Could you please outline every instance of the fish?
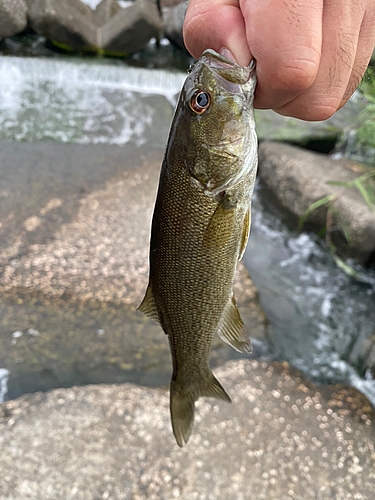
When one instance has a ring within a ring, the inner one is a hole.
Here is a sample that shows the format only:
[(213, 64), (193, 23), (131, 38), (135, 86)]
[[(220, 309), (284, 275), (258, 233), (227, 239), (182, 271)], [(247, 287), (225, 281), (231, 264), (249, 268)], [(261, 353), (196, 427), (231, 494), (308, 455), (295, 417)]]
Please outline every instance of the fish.
[(195, 403), (202, 395), (230, 402), (230, 398), (209, 367), (209, 356), (212, 339), (216, 333), (238, 352), (251, 352), (250, 338), (239, 313), (233, 293), (233, 280), (238, 261), (242, 258), (249, 236), (251, 216), (251, 203), (257, 171), (257, 147), (253, 103), (256, 80), (255, 61), (248, 67), (243, 67), (212, 50), (206, 50), (190, 70), (182, 89), (172, 122), (161, 170), (152, 223), (149, 259), (149, 283), (143, 300), (138, 310), (159, 323), (169, 339), (173, 368), (170, 390), (170, 409), (173, 433), (180, 448), (187, 443), (193, 428)]

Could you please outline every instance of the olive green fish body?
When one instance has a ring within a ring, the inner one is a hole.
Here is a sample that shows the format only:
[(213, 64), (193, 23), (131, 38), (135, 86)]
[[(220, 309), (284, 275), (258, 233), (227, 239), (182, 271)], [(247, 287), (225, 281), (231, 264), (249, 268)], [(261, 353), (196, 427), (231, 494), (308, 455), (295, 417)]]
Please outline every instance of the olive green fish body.
[(173, 363), (173, 372), (171, 384), (171, 411), (173, 430), (179, 446), (188, 441), (193, 422), (195, 401), (201, 396), (210, 396), (230, 401), (229, 397), (209, 369), (208, 360), (212, 338), (217, 333), (239, 351), (250, 351), (250, 342), (237, 309), (232, 290), (236, 265), (244, 250), (249, 232), (251, 199), (255, 181), (257, 157), (252, 102), (255, 83), (254, 71), (241, 67), (210, 51), (206, 51), (186, 80), (175, 114), (162, 167), (151, 232), (149, 288), (139, 309), (159, 322), (169, 339)]

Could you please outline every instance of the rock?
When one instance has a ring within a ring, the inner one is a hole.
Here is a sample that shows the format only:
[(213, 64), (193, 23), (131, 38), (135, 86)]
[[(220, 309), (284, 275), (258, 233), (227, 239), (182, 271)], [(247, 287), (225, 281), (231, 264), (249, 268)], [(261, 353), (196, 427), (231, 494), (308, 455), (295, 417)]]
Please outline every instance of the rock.
[(124, 8), (118, 3), (113, 0), (103, 0), (95, 11), (79, 0), (36, 0), (30, 5), (29, 12), (30, 24), (36, 32), (47, 37), (55, 43), (68, 49), (96, 51), (104, 51), (114, 54), (130, 54), (138, 51), (146, 45), (150, 38), (160, 36), (162, 28), (162, 23), (156, 6), (153, 0), (138, 0)]
[(315, 146), (315, 148), (323, 152), (330, 152), (333, 148), (338, 139), (351, 130), (357, 129), (359, 125), (358, 117), (361, 111), (365, 108), (367, 101), (363, 96), (356, 95), (342, 108), (327, 120), (319, 122), (309, 122), (290, 117), (280, 115), (271, 110), (255, 110), (257, 134), (260, 140), (277, 141), (281, 141), (303, 146)]
[[(361, 166), (346, 160), (335, 160), (325, 155), (304, 150), (289, 145), (270, 142), (261, 143), (259, 154), (259, 175), (262, 183), (268, 189), (273, 200), (282, 207), (284, 211), (291, 215), (295, 224), (312, 204), (324, 197), (342, 191), (342, 187), (328, 185), (327, 181), (351, 181), (358, 177), (363, 171)], [(333, 242), (337, 244), (342, 255), (353, 257), (363, 264), (369, 265), (375, 261), (375, 213), (371, 211), (362, 196), (355, 188), (346, 191), (335, 201), (334, 206), (339, 213), (340, 219), (333, 213), (333, 223), (339, 225), (344, 224), (350, 235), (349, 245), (345, 240), (340, 230), (332, 233)], [(327, 211), (326, 207), (320, 207), (309, 216), (306, 225), (318, 232), (326, 226), (326, 219)]]
[(117, 1), (118, 0), (102, 0), (96, 8), (95, 11), (96, 22), (98, 26), (102, 26), (105, 24), (122, 9)]
[(133, 5), (121, 10), (106, 23), (99, 31), (99, 41), (98, 46), (110, 53), (130, 54), (138, 51), (146, 45), (149, 40), (153, 37), (160, 38), (162, 31), (162, 22), (157, 7), (153, 0), (137, 0)]
[(161, 8), (168, 7), (173, 7), (185, 1), (183, 0), (160, 0), (160, 1)]
[(62, 2), (61, 0), (35, 0), (29, 9), (29, 18), (31, 27), (38, 33), (47, 37), (55, 43), (67, 48), (78, 50), (86, 50), (97, 47), (97, 27), (94, 13), (91, 8), (83, 3), (79, 0), (66, 0)]
[[(172, 105), (154, 115), (155, 124), (145, 136), (145, 144), (137, 147), (136, 141), (123, 146), (58, 144), (54, 143), (1, 143), (2, 165), (0, 172), (1, 193), (0, 200), (0, 299), (0, 367), (9, 370), (8, 397), (15, 397), (23, 393), (76, 384), (131, 381), (151, 385), (169, 383), (171, 371), (170, 353), (167, 338), (158, 325), (135, 310), (142, 300), (148, 279), (148, 256), (150, 225), (165, 141), (173, 110)], [(255, 354), (259, 355), (259, 340), (265, 345), (266, 319), (257, 296), (257, 292), (244, 267), (240, 264), (235, 285), (235, 293), (241, 313), (255, 343)], [(210, 360), (217, 365), (236, 355), (235, 351), (215, 337)], [(159, 95), (160, 111), (167, 104)]]
[(27, 6), (24, 0), (0, 0), (0, 40), (5, 37), (12, 36), (22, 31), (26, 28), (27, 24)]
[(170, 42), (179, 47), (186, 50), (184, 43), (183, 36), (183, 25), (186, 12), (188, 5), (188, 1), (186, 1), (181, 3), (174, 7), (167, 7), (163, 9), (164, 27), (164, 31), (166, 38), (168, 38)]
[[(361, 142), (360, 137), (363, 133), (364, 118), (363, 113), (372, 103), (358, 90), (348, 102), (329, 119), (321, 122), (309, 122), (290, 117), (280, 115), (271, 110), (255, 110), (256, 127), (259, 140), (276, 141), (284, 142), (305, 147), (312, 150), (325, 153), (337, 152), (343, 157), (360, 159), (365, 163), (375, 164), (375, 150), (368, 141)], [(367, 135), (372, 136), (367, 124)], [(361, 135), (358, 131), (362, 128)]]
[(216, 371), (216, 375), (233, 399), (232, 405), (202, 398), (196, 405), (195, 426), (188, 445), (181, 450), (175, 443), (171, 429), (169, 413), (169, 394), (164, 390), (125, 385), (105, 385), (55, 390), (42, 394), (27, 395), (0, 405), (0, 498), (16, 500), (31, 498), (60, 500), (109, 498), (114, 500), (201, 499), (229, 500), (238, 499), (275, 500), (291, 498), (295, 500), (373, 500), (375, 493), (375, 446), (374, 413), (366, 399), (355, 390), (344, 386), (318, 388), (307, 382), (286, 364), (242, 360), (229, 363)]

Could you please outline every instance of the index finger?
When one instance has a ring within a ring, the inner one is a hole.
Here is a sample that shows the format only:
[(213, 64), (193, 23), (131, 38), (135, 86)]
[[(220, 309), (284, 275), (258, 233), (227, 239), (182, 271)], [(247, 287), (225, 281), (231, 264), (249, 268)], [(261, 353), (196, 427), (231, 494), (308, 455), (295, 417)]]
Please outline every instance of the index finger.
[(255, 105), (259, 108), (279, 108), (299, 95), (313, 84), (318, 73), (321, 58), (323, 13), (323, 0), (296, 0), (292, 1), (280, 0), (240, 0), (240, 6), (245, 20), (247, 41), (251, 51), (257, 62), (257, 76), (258, 82)]

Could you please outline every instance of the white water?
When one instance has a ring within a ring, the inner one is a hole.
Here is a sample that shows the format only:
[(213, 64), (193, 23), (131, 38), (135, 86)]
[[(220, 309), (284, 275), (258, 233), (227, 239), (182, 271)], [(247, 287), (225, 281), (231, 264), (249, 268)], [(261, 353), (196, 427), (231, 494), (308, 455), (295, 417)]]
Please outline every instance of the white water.
[(0, 403), (2, 403), (6, 394), (8, 390), (7, 384), (10, 373), (9, 370), (8, 370), (4, 368), (0, 368)]
[(174, 106), (176, 96), (186, 76), (180, 72), (134, 68), (121, 65), (101, 63), (99, 59), (95, 64), (89, 64), (81, 60), (75, 62), (51, 59), (33, 58), (0, 57), (0, 140), (19, 141), (36, 141), (51, 140), (60, 142), (124, 144), (132, 140), (138, 145), (143, 143), (148, 129), (157, 126), (158, 112), (163, 112), (163, 108)]
[[(93, 10), (95, 10), (102, 0), (79, 0), (83, 3), (87, 5)], [(133, 4), (134, 3), (133, 1), (125, 0), (117, 0), (117, 2), (121, 7), (125, 8)]]
[[(244, 257), (244, 262), (258, 288), (261, 301), (271, 323), (270, 338), (277, 358), (289, 361), (316, 382), (329, 383), (346, 382), (358, 388), (375, 404), (375, 383), (370, 369), (366, 369), (366, 354), (370, 353), (371, 339), (375, 333), (375, 274), (352, 263), (363, 281), (357, 281), (347, 275), (338, 267), (329, 252), (314, 236), (289, 230), (272, 208), (267, 210), (261, 200), (263, 191), (259, 189), (255, 196), (252, 213), (252, 225), (249, 244)], [(362, 378), (354, 367), (358, 367), (366, 374)]]

